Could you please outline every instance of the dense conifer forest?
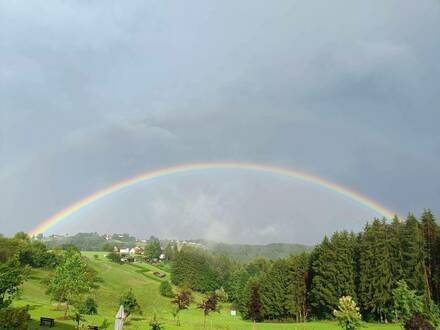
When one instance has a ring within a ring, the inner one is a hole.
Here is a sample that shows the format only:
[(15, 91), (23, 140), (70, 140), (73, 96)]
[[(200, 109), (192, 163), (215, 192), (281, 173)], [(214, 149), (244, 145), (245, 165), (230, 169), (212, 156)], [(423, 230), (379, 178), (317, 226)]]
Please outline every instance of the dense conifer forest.
[(261, 320), (285, 320), (328, 319), (333, 317), (333, 311), (337, 308), (339, 299), (344, 296), (350, 296), (356, 301), (365, 320), (384, 322), (394, 321), (399, 317), (396, 313), (396, 290), (405, 283), (407, 289), (423, 300), (423, 312), (429, 318), (435, 318), (440, 300), (440, 229), (431, 211), (426, 209), (418, 220), (412, 213), (403, 221), (396, 217), (390, 221), (377, 219), (367, 224), (360, 233), (344, 231), (336, 232), (330, 237), (325, 237), (312, 251), (270, 260), (259, 256), (247, 263), (233, 261), (223, 256), (215, 256), (206, 251), (189, 247), (185, 247), (171, 254), (171, 279), (174, 284), (180, 286), (187, 286), (196, 291), (207, 292), (224, 289), (229, 299), (245, 318), (251, 318), (252, 297), (258, 296), (261, 307)]

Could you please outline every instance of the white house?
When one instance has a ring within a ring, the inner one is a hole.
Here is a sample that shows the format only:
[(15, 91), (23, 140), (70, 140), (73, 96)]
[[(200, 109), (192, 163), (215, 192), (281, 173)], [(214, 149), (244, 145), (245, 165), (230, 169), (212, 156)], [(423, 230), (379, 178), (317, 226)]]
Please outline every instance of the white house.
[(128, 248), (122, 248), (119, 250), (120, 254), (128, 254), (130, 253), (130, 249)]
[(130, 255), (132, 255), (136, 254), (136, 249), (135, 248), (131, 248), (129, 251)]

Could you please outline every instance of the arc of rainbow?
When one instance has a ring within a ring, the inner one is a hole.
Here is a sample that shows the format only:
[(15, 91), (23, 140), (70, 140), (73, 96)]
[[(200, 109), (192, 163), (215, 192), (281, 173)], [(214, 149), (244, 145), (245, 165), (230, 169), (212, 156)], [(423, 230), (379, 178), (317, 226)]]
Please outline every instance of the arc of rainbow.
[(396, 213), (391, 211), (374, 201), (360, 194), (333, 182), (328, 181), (320, 177), (291, 169), (265, 164), (261, 164), (241, 162), (205, 162), (201, 163), (193, 163), (174, 166), (150, 171), (124, 180), (111, 185), (88, 196), (61, 210), (45, 220), (28, 233), (32, 236), (40, 233), (44, 233), (73, 214), (107, 196), (132, 186), (152, 180), (168, 176), (199, 171), (214, 170), (227, 170), (225, 169), (256, 171), (274, 174), (287, 177), (316, 185), (334, 192), (346, 197), (351, 200), (360, 204), (365, 207), (386, 218), (391, 219)]

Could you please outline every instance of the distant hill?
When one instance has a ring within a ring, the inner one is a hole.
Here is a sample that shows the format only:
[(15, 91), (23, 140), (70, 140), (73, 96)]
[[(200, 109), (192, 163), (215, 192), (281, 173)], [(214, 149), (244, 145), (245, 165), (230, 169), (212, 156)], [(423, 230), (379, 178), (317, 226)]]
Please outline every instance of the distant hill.
[(214, 254), (223, 255), (239, 261), (248, 261), (256, 257), (261, 256), (271, 259), (285, 257), (292, 254), (297, 254), (312, 250), (313, 246), (309, 246), (301, 244), (281, 243), (273, 243), (265, 245), (237, 244), (230, 244), (217, 242), (202, 239), (190, 240), (197, 243), (199, 243), (204, 246)]

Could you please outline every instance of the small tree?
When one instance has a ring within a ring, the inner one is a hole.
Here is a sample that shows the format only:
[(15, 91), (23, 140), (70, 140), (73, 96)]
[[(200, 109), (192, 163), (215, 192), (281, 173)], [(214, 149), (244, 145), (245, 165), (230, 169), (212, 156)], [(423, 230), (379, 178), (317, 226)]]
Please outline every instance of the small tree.
[(78, 301), (81, 295), (90, 291), (93, 285), (87, 266), (80, 253), (74, 250), (70, 250), (66, 254), (64, 262), (55, 269), (53, 277), (49, 281), (48, 293), (60, 303), (65, 302), (66, 305), (64, 318), (67, 317), (69, 306), (76, 301)]
[(248, 284), (249, 292), (250, 296), (249, 297), (247, 312), (249, 317), (253, 322), (253, 329), (255, 330), (256, 328), (256, 322), (260, 322), (263, 319), (262, 314), (263, 306), (261, 301), (260, 290), (260, 286), (258, 281), (257, 280), (253, 280), (251, 279)]
[(133, 313), (142, 313), (141, 309), (133, 292), (131, 288), (130, 290), (123, 294), (120, 299), (120, 305), (124, 305), (124, 311), (126, 316), (125, 319), (129, 319), (127, 318)]
[(74, 320), (76, 324), (76, 328), (79, 329), (80, 329), (80, 322), (85, 320), (79, 311), (77, 311), (73, 314), (72, 319), (73, 320)]
[(160, 241), (156, 238), (151, 238), (149, 242), (147, 244), (145, 248), (144, 254), (148, 261), (153, 261), (151, 260), (155, 259), (159, 258), (162, 252), (160, 244)]
[(169, 281), (163, 281), (160, 285), (159, 290), (161, 295), (167, 297), (174, 297), (174, 293), (173, 292), (172, 287)]
[(192, 299), (192, 294), (190, 290), (188, 289), (182, 289), (175, 297), (175, 299), (171, 302), (177, 306), (173, 312), (173, 315), (176, 320), (176, 323), (179, 327), (180, 325), (179, 312), (182, 310), (188, 309), (191, 303)]
[(334, 316), (338, 319), (340, 326), (345, 330), (355, 330), (359, 328), (361, 324), (361, 315), (359, 309), (356, 305), (355, 301), (349, 296), (342, 296), (339, 300), (338, 310), (333, 311)]
[(149, 324), (150, 326), (150, 330), (163, 330), (164, 328), (162, 324), (162, 323), (159, 322), (156, 317), (156, 313), (155, 313), (152, 320), (151, 320)]
[(411, 318), (412, 315), (417, 314), (423, 314), (423, 297), (417, 295), (415, 290), (410, 290), (404, 280), (400, 280), (397, 287), (393, 291), (394, 307), (395, 309), (396, 319), (404, 323)]
[(210, 312), (219, 312), (218, 303), (218, 298), (216, 294), (212, 293), (205, 297), (205, 298), (198, 306), (199, 309), (203, 310), (204, 314), (204, 329), (206, 329), (206, 319)]

